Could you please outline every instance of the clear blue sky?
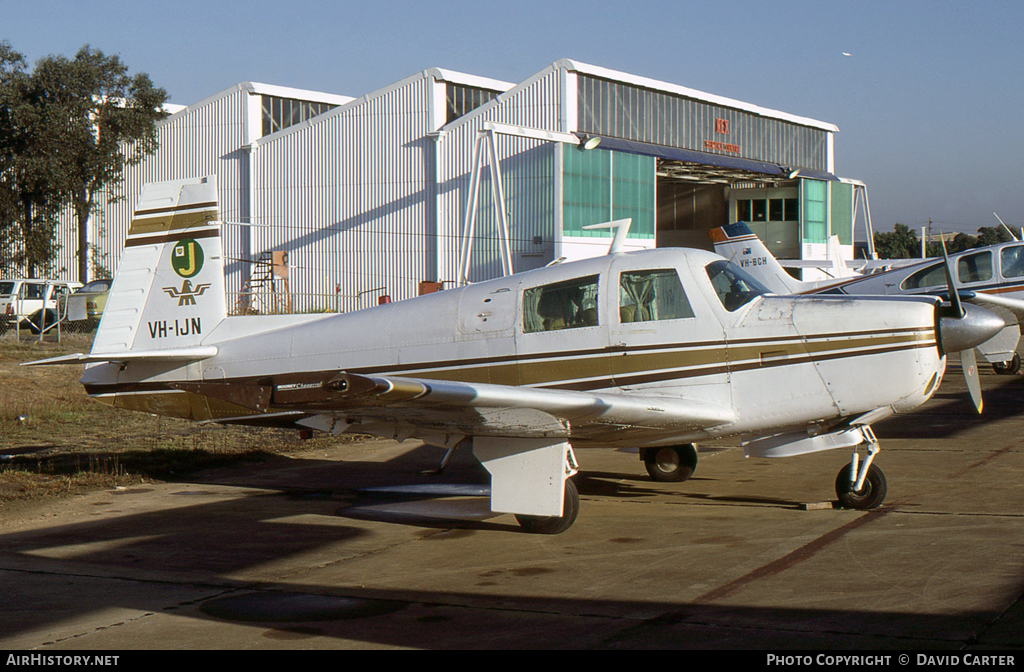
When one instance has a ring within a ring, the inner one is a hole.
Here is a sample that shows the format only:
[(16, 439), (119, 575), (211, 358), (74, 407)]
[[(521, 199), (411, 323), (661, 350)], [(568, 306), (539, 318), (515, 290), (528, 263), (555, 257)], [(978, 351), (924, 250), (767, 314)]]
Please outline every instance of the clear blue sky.
[(50, 53), (71, 56), (84, 44), (121, 57), (133, 72), (145, 72), (179, 104), (191, 104), (245, 80), (359, 96), (429, 67), (441, 67), (518, 83), (561, 57), (653, 78), (836, 124), (837, 173), (867, 182), (875, 230), (890, 230), (896, 221), (918, 228), (931, 218), (936, 229), (975, 232), (979, 226), (996, 226), (995, 211), (1012, 227), (1024, 226), (1024, 6), (1019, 0), (834, 2), (827, 0), (609, 2), (605, 0), (517, 0), (509, 3), (478, 0), (273, 1), (269, 0), (0, 0), (0, 36), (32, 62)]

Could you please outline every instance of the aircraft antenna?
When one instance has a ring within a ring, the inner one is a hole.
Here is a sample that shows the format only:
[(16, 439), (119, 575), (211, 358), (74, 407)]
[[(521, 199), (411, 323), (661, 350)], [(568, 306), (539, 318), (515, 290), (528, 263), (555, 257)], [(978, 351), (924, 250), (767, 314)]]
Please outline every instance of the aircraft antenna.
[(1019, 241), (1020, 239), (1005, 223), (994, 211), (993, 214), (1003, 227), (1011, 236), (1015, 241)]
[(615, 232), (608, 254), (612, 255), (623, 252), (627, 235), (632, 219), (626, 218), (608, 222), (590, 225), (581, 228), (588, 230), (599, 229), (613, 229)]

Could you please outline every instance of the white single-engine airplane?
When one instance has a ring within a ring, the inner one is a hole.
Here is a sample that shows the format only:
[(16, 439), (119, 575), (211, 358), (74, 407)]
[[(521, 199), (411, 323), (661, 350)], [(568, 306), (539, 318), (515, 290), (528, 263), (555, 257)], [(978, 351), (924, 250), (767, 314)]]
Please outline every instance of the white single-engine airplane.
[[(204, 421), (269, 425), (419, 439), (451, 449), (465, 439), (491, 476), (491, 510), (515, 514), (525, 530), (555, 534), (571, 527), (580, 503), (573, 481), (576, 448), (638, 446), (652, 476), (669, 481), (688, 477), (696, 463), (695, 441), (741, 435), (749, 456), (786, 456), (837, 448), (853, 448), (853, 461), (840, 471), (835, 487), (844, 506), (867, 509), (881, 504), (886, 488), (883, 474), (871, 461), (879, 448), (869, 424), (925, 402), (940, 384), (948, 351), (972, 347), (1003, 327), (1002, 319), (983, 311), (945, 317), (938, 298), (776, 297), (724, 258), (701, 250), (659, 249), (606, 256), (547, 267), (347, 314), (227, 317), (216, 185), (213, 178), (147, 184), (135, 212), (122, 258), (91, 352), (36, 363), (88, 363), (82, 380), (89, 395), (114, 406)], [(861, 461), (856, 447), (866, 443), (868, 456)]]
[[(788, 273), (743, 221), (710, 231), (716, 253), (728, 258), (777, 293), (794, 294), (819, 293), (853, 295), (947, 295), (950, 284), (955, 287), (961, 300), (983, 306), (1003, 318), (1007, 325), (992, 338), (979, 345), (977, 349), (997, 373), (1017, 373), (1022, 362), (1016, 350), (1021, 335), (1020, 325), (1024, 320), (1024, 242), (1017, 240), (963, 251), (949, 256), (949, 261), (933, 258), (885, 271), (816, 281), (800, 281)], [(973, 349), (967, 356), (966, 367), (974, 360)], [(947, 268), (956, 269), (956, 273), (947, 276)]]

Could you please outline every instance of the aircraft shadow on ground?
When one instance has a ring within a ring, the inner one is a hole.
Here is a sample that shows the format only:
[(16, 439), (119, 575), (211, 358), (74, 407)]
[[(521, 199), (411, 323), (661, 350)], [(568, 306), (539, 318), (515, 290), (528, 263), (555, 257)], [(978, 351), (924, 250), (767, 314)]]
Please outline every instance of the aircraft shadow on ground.
[[(956, 436), (981, 425), (1019, 416), (1024, 412), (1024, 375), (1008, 375), (982, 374), (983, 413), (977, 413), (963, 384), (962, 371), (958, 365), (951, 365), (946, 373), (942, 385), (928, 402), (910, 413), (897, 415), (872, 425), (879, 438), (939, 438)], [(938, 419), (935, 423), (916, 421), (929, 416)], [(907, 421), (913, 417), (915, 421)]]
[[(948, 648), (1013, 645), (1013, 629), (999, 613), (920, 614), (843, 609), (843, 594), (834, 595), (834, 606), (809, 608), (722, 605), (708, 602), (672, 600), (670, 585), (661, 601), (535, 596), (528, 578), (538, 572), (576, 571), (570, 563), (558, 562), (552, 567), (466, 569), (480, 572), (475, 592), (393, 588), (385, 581), (377, 588), (360, 573), (359, 585), (313, 585), (231, 578), (241, 572), (300, 555), (330, 552), (337, 559), (350, 544), (355, 552), (370, 532), (335, 522), (316, 524), (310, 504), (319, 502), (319, 512), (330, 516), (337, 502), (263, 494), (204, 503), (204, 492), (181, 493), (189, 504), (163, 510), (1, 535), (8, 597), (16, 607), (0, 613), (0, 636), (48, 630), (109, 609), (128, 609), (264, 627), (261, 636), (278, 641), (320, 637), (379, 646), (423, 648), (820, 648)], [(203, 648), (204, 641), (161, 641), (134, 641), (133, 648)], [(507, 528), (501, 525), (466, 528), (449, 524), (456, 536)], [(421, 540), (444, 544), (445, 537), (427, 527)], [(549, 543), (573, 545), (572, 536), (561, 536)], [(487, 591), (500, 580), (501, 588)]]
[[(300, 481), (291, 480), (268, 462), (268, 468), (254, 469), (227, 479), (214, 478), (212, 482), (278, 490), (292, 497), (333, 498), (346, 503), (336, 513), (342, 517), (418, 526), (447, 527), (456, 524), (466, 528), (523, 532), (517, 524), (488, 522), (498, 516), (489, 510), (490, 476), (467, 448), (455, 451), (443, 473), (426, 475), (439, 461), (444, 449), (422, 444), (384, 463), (349, 461), (303, 461), (302, 469), (288, 472), (304, 474)], [(751, 504), (795, 508), (802, 502), (778, 497), (734, 496), (693, 493), (685, 483), (657, 484), (631, 467), (629, 460), (624, 460), (622, 472), (582, 468), (573, 478), (581, 497), (609, 497), (626, 500), (669, 496), (682, 503)], [(689, 482), (708, 481), (707, 477), (696, 475)], [(307, 474), (317, 474), (314, 482)]]

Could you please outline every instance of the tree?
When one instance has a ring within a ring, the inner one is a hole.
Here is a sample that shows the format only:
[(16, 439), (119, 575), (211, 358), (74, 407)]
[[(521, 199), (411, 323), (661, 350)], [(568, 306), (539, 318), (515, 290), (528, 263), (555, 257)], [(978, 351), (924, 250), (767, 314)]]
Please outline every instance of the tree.
[[(5, 42), (0, 43), (0, 120), (9, 121), (7, 132), (0, 135), (0, 169), (2, 176), (0, 203), (17, 203), (13, 216), (17, 222), (19, 253), (10, 255), (26, 267), (30, 275), (47, 266), (55, 253), (54, 232), (59, 212), (71, 206), (78, 226), (78, 278), (88, 279), (89, 253), (86, 234), (88, 218), (101, 192), (113, 194), (126, 166), (134, 165), (156, 149), (156, 122), (164, 117), (165, 90), (154, 87), (147, 74), (131, 75), (117, 56), (108, 56), (86, 45), (70, 60), (62, 56), (49, 56), (40, 60), (31, 74), (24, 71), (24, 59)], [(12, 215), (8, 207), (0, 212), (7, 222)]]
[(10, 82), (24, 66), (24, 57), (11, 49), (8, 43), (0, 41), (0, 270), (8, 268), (17, 264), (18, 251), (21, 247), (17, 221), (18, 200), (15, 198), (16, 190), (14, 186), (15, 140), (11, 91)]
[[(964, 233), (959, 233), (951, 240), (947, 240), (946, 245), (947, 254), (952, 254), (970, 249), (978, 245), (977, 237)], [(941, 243), (929, 243), (928, 248), (928, 255), (937, 257), (942, 256), (942, 250)]]
[(921, 253), (921, 244), (916, 232), (904, 224), (896, 223), (893, 232), (875, 232), (874, 237), (874, 245), (876, 253), (880, 259), (894, 259), (919, 257)]
[(1009, 242), (1014, 239), (1007, 230), (1001, 227), (980, 227), (978, 230), (977, 247), (999, 244), (1000, 243)]
[(2, 259), (5, 266), (26, 267), (33, 277), (37, 268), (44, 268), (55, 252), (53, 231), (61, 205), (60, 186), (63, 182), (61, 154), (63, 150), (59, 130), (66, 126), (37, 89), (25, 68), (25, 59), (4, 41), (0, 46), (0, 228), (3, 246)]
[(88, 218), (100, 193), (107, 189), (111, 201), (117, 200), (114, 189), (122, 180), (125, 167), (138, 164), (145, 156), (157, 150), (156, 123), (166, 116), (163, 106), (167, 99), (166, 91), (153, 85), (145, 73), (129, 76), (127, 68), (116, 55), (108, 57), (87, 45), (80, 50), (73, 61), (59, 60), (59, 69), (67, 73), (66, 81), (75, 86), (79, 105), (70, 136), (74, 140), (73, 159), (68, 175), (79, 235), (79, 278), (88, 277), (88, 245), (86, 234)]
[[(892, 233), (875, 233), (874, 240), (876, 252), (881, 259), (909, 258), (919, 257), (921, 253), (920, 241), (915, 231), (904, 225), (897, 223)], [(946, 239), (946, 254), (952, 254), (975, 248), (1012, 241), (1012, 235), (1002, 227), (979, 227), (977, 236), (959, 232), (953, 239)], [(934, 241), (926, 244), (926, 257), (942, 257), (943, 253), (942, 242)]]

